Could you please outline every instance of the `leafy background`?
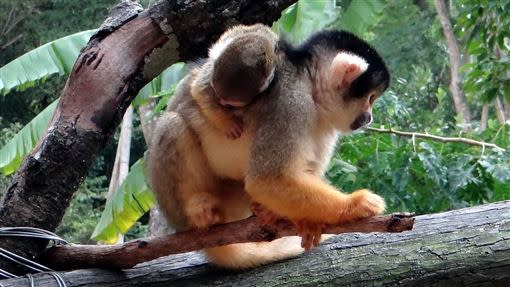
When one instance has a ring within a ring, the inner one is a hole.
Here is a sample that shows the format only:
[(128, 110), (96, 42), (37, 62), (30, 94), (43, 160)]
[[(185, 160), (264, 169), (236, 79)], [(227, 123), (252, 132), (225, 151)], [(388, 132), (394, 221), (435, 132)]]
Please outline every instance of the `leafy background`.
[[(467, 94), (469, 108), (475, 119), (480, 119), (482, 106), (490, 103), (488, 127), (482, 132), (479, 120), (474, 120), (467, 131), (459, 125), (448, 87), (450, 81), (447, 48), (432, 1), (418, 0), (336, 0), (302, 0), (282, 13), (282, 18), (272, 26), (283, 37), (297, 44), (311, 33), (322, 28), (340, 28), (354, 32), (374, 45), (386, 60), (392, 74), (391, 88), (376, 102), (374, 126), (449, 136), (461, 136), (485, 141), (510, 149), (510, 126), (497, 121), (491, 104), (498, 99), (508, 106), (506, 117), (510, 117), (509, 31), (510, 21), (510, 4), (504, 0), (486, 1), (465, 0), (449, 2), (449, 11), (462, 54), (463, 91)], [(49, 0), (16, 1), (0, 0), (0, 101), (0, 193), (7, 187), (9, 178), (43, 133), (65, 79), (80, 48), (107, 15), (107, 9), (117, 2), (112, 0), (53, 1)], [(510, 153), (458, 143), (444, 143), (365, 131), (342, 138), (326, 177), (338, 187), (347, 191), (369, 187), (386, 198), (390, 211), (435, 212), (510, 198)], [(143, 156), (146, 147), (139, 116), (135, 114), (131, 151), (131, 172), (108, 201), (106, 195), (114, 161), (118, 135), (97, 158), (87, 177), (77, 192), (57, 233), (72, 242), (92, 243), (92, 233), (97, 241), (115, 242), (119, 233), (127, 232), (126, 239), (142, 236), (147, 232), (147, 211), (153, 200), (144, 179)], [(135, 109), (154, 101), (156, 106), (149, 119), (162, 110), (173, 92), (173, 87), (187, 70), (182, 63), (169, 68), (143, 89), (133, 103)], [(21, 20), (6, 33), (3, 25), (10, 18)], [(150, 1), (141, 1), (145, 7)]]

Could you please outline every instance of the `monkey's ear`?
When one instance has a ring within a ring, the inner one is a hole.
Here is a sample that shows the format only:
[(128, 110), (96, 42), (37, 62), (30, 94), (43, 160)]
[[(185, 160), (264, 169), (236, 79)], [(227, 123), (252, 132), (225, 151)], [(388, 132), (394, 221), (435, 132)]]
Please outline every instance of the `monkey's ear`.
[(356, 55), (345, 52), (339, 52), (334, 58), (331, 63), (330, 68), (330, 74), (329, 76), (331, 88), (336, 90), (340, 90), (348, 88), (353, 81), (359, 76), (368, 68), (368, 64), (365, 60), (360, 57)]

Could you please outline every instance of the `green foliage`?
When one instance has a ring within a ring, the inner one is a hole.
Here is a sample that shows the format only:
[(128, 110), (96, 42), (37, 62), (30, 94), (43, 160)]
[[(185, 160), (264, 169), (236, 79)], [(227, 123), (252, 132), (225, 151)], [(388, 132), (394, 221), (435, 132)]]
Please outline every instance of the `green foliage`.
[(342, 13), (336, 17), (335, 21), (332, 27), (346, 30), (361, 36), (367, 33), (368, 29), (379, 22), (381, 17), (381, 13), (385, 7), (386, 3), (382, 0), (355, 0), (347, 1), (335, 1), (340, 3), (340, 8), (346, 7), (345, 9), (341, 9)]
[[(155, 98), (166, 97), (165, 105), (169, 98), (173, 93), (173, 91), (178, 82), (186, 75), (187, 71), (186, 64), (182, 63), (176, 63), (166, 69), (159, 75), (155, 78), (148, 84), (142, 88), (136, 98), (133, 100), (132, 105), (135, 106), (146, 104), (152, 99)], [(163, 106), (163, 103), (159, 104)]]
[(330, 0), (322, 1), (311, 1), (301, 0), (289, 7), (282, 12), (282, 16), (278, 21), (273, 24), (273, 29), (280, 34), (285, 35), (286, 40), (296, 43), (303, 40), (312, 33), (319, 30), (332, 23), (340, 11), (341, 10), (334, 7), (335, 1)]
[(93, 231), (99, 220), (105, 202), (104, 193), (105, 187), (108, 184), (106, 176), (89, 176), (79, 188), (78, 188), (62, 221), (56, 232), (69, 242), (85, 244), (92, 244), (95, 242), (91, 238)]
[(70, 72), (79, 53), (96, 30), (90, 30), (77, 33), (48, 43), (42, 46), (28, 52), (0, 68), (0, 93), (4, 95), (8, 93), (11, 89), (16, 89), (21, 91), (29, 87), (39, 84), (53, 74), (57, 74), (62, 75)]
[(385, 6), (384, 1), (380, 0), (358, 0), (354, 1), (348, 0), (330, 0), (322, 1), (300, 0), (283, 11), (280, 19), (273, 24), (273, 29), (279, 34), (289, 41), (296, 43), (303, 41), (311, 34), (324, 28), (335, 29), (343, 29), (362, 36), (366, 31), (380, 20), (381, 13)]
[[(418, 139), (414, 140), (394, 135), (371, 132), (357, 134), (344, 138), (327, 174), (328, 178), (337, 186), (347, 191), (363, 188), (371, 188), (387, 200), (389, 212), (396, 211), (413, 211), (421, 214), (457, 208), (499, 200), (510, 199), (510, 152), (503, 153), (490, 150), (483, 151), (480, 147), (469, 146), (461, 143), (443, 143)], [(510, 137), (509, 127), (499, 127), (505, 130), (489, 129), (481, 140), (500, 142)]]
[(115, 243), (118, 239), (119, 234), (123, 234), (127, 232), (132, 225), (143, 215), (148, 211), (155, 201), (153, 194), (146, 182), (146, 176), (145, 171), (144, 160), (142, 157), (133, 165), (125, 180), (120, 184), (118, 188), (107, 201), (105, 208), (100, 220), (92, 234), (92, 238), (98, 241), (109, 243)]
[(473, 61), (465, 65), (464, 68), (467, 73), (464, 85), (464, 90), (473, 98), (478, 98), (485, 102), (489, 102), (498, 96), (504, 96), (510, 102), (510, 60), (509, 56), (510, 48), (510, 8), (510, 2), (506, 0), (483, 1), (469, 0), (463, 0), (458, 2), (460, 3), (460, 13), (456, 20), (455, 27), (458, 34), (466, 40), (467, 52), (473, 57)]
[(19, 166), (26, 155), (31, 152), (39, 140), (45, 132), (52, 115), (57, 105), (58, 101), (55, 101), (38, 115), (9, 140), (0, 150), (0, 170), (4, 175), (8, 175), (14, 172)]

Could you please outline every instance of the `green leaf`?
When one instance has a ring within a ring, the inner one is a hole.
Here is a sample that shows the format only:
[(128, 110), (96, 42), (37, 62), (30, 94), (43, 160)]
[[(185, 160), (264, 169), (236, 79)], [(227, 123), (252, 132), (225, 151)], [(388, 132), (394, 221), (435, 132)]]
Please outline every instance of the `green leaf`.
[(114, 192), (112, 196), (108, 199), (100, 220), (92, 234), (92, 238), (98, 241), (109, 243), (115, 243), (118, 239), (119, 234), (125, 234), (137, 221), (137, 220), (151, 208), (155, 201), (154, 196), (146, 181), (146, 176), (144, 158), (142, 158), (133, 164), (130, 171), (125, 179)]
[(187, 67), (184, 63), (180, 62), (174, 64), (166, 69), (149, 83), (141, 89), (139, 93), (136, 98), (131, 102), (134, 107), (145, 104), (153, 97), (157, 97), (161, 96), (168, 91), (173, 90), (180, 80), (186, 75), (188, 71)]
[(0, 151), (0, 169), (3, 174), (8, 175), (14, 172), (19, 166), (26, 155), (30, 153), (41, 137), (42, 137), (46, 130), (52, 115), (57, 105), (58, 100), (56, 100), (47, 107), (18, 132)]
[(317, 1), (315, 0), (301, 0), (296, 3), (285, 10), (284, 11), (281, 18), (273, 24), (273, 28), (277, 33), (284, 34), (283, 37), (292, 42), (296, 43), (302, 41), (312, 33), (322, 29), (333, 22), (340, 10), (334, 7), (334, 1), (330, 0)]
[(81, 49), (85, 46), (89, 39), (97, 30), (89, 30), (80, 32), (55, 40), (28, 52), (0, 68), (0, 94), (5, 95), (13, 89), (22, 90), (42, 82), (50, 76), (54, 74), (64, 75), (70, 72), (78, 56)]
[(356, 1), (351, 1), (350, 5), (347, 7), (338, 24), (339, 28), (347, 30), (353, 33), (358, 35), (362, 35), (367, 32), (368, 28), (374, 25), (379, 21), (381, 13), (384, 9), (385, 5), (384, 1), (380, 0), (354, 0)]

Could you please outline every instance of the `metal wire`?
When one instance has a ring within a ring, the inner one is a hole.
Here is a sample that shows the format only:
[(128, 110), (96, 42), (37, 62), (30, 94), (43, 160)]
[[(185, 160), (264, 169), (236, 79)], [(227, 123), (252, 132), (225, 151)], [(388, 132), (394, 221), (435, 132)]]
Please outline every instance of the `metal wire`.
[(29, 281), (30, 287), (35, 287), (35, 285), (33, 277), (30, 273), (27, 273), (26, 276), (28, 277)]
[(67, 286), (64, 280), (64, 279), (60, 276), (61, 275), (55, 272), (51, 272), (50, 275), (52, 275), (55, 279), (57, 282), (59, 286), (60, 287), (67, 287)]
[(25, 267), (32, 270), (33, 271), (39, 272), (52, 271), (51, 269), (40, 264), (25, 258), (21, 256), (6, 250), (4, 248), (0, 248), (0, 256), (1, 256), (9, 260)]
[[(64, 244), (68, 244), (68, 242), (52, 232), (34, 227), (0, 227), (0, 237), (13, 237), (34, 238), (48, 240), (52, 242), (56, 245)], [(39, 272), (43, 272), (54, 271), (45, 266), (4, 249), (5, 248), (0, 248), (0, 256), (10, 261), (20, 265), (32, 271)], [(61, 275), (55, 272), (49, 272), (48, 274), (52, 276), (56, 280), (59, 287), (68, 287)], [(0, 268), (0, 276), (7, 278), (17, 278), (17, 276)], [(32, 274), (28, 273), (26, 275), (29, 281), (31, 287), (35, 287), (35, 283)], [(0, 282), (0, 287), (4, 287), (3, 286)]]
[(56, 244), (68, 244), (68, 242), (60, 237), (54, 233), (49, 231), (37, 228), (31, 227), (0, 227), (0, 237), (26, 237), (44, 239), (53, 241)]

